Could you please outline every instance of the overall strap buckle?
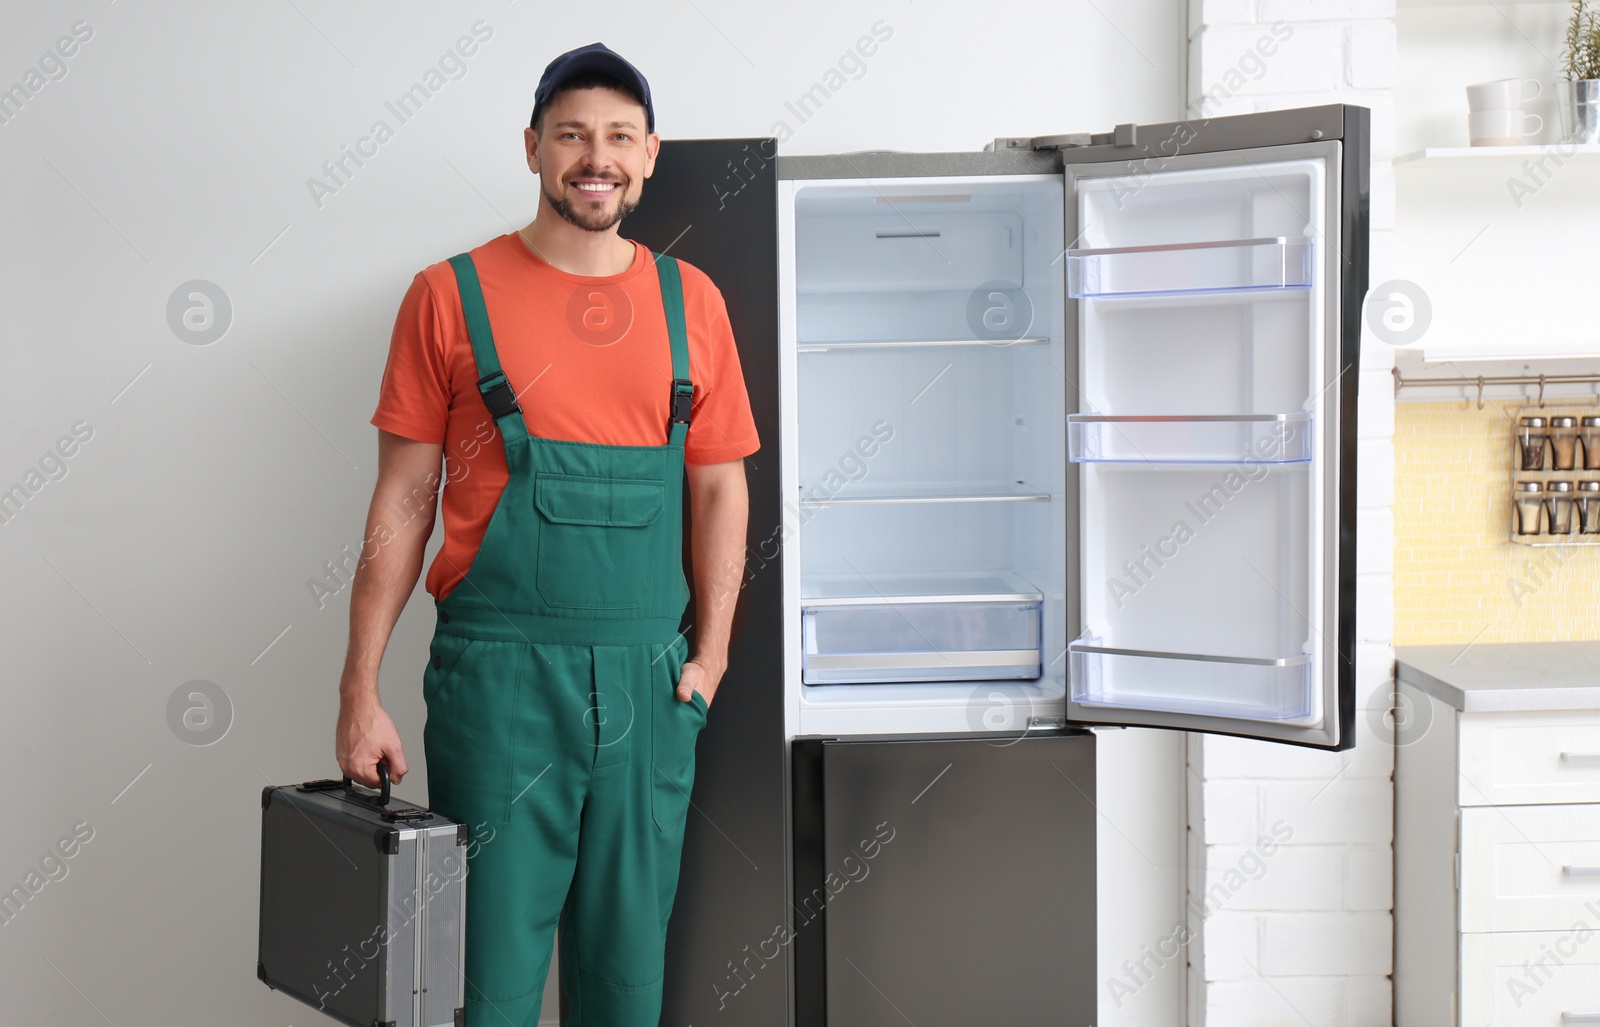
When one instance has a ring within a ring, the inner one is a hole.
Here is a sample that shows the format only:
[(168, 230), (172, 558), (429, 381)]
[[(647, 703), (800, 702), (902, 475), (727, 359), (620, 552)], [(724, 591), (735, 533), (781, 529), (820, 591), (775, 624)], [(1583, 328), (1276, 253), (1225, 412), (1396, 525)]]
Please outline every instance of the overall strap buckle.
[(497, 370), (478, 379), (478, 387), (491, 416), (497, 420), (513, 412), (522, 412), (514, 393), (502, 370)]
[(671, 410), (670, 421), (676, 423), (689, 424), (693, 390), (693, 384), (690, 379), (676, 378), (672, 380)]

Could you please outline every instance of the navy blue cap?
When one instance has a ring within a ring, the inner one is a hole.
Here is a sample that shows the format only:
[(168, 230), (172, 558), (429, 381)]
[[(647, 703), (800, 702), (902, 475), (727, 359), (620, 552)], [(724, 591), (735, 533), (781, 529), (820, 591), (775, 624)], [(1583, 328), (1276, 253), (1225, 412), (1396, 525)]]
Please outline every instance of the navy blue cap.
[(582, 72), (594, 70), (605, 72), (619, 79), (645, 108), (647, 119), (647, 133), (654, 131), (654, 116), (649, 88), (645, 77), (630, 63), (599, 41), (586, 46), (563, 53), (548, 64), (537, 87), (530, 127), (537, 121), (540, 109), (563, 82)]

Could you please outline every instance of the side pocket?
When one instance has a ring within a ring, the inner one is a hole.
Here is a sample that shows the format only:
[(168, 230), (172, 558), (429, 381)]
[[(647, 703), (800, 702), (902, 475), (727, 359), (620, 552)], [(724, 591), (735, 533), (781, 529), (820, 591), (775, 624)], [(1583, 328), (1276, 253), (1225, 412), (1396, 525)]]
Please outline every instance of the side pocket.
[(423, 734), (431, 809), (473, 826), (503, 827), (509, 816), (511, 752), (520, 675), (520, 655), (523, 645), (442, 635), (435, 641), (438, 651), (431, 656), (424, 684), (427, 712)]
[(669, 644), (667, 653), (656, 663), (664, 669), (652, 674), (652, 740), (651, 795), (652, 813), (658, 830), (665, 833), (681, 832), (684, 827), (694, 780), (696, 741), (707, 720), (707, 708), (703, 697), (696, 691), (687, 702), (677, 698), (676, 690), (687, 655), (687, 643), (680, 637)]
[(428, 659), (424, 672), (422, 693), (425, 704), (430, 707), (441, 698), (444, 690), (457, 666), (466, 655), (469, 649), (481, 640), (440, 632), (436, 632), (430, 644)]

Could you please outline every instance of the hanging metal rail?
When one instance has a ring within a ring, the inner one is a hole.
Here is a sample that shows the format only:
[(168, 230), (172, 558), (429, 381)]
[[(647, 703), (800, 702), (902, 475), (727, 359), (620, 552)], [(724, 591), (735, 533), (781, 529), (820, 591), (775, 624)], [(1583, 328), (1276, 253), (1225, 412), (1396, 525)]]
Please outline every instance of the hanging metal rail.
[(1484, 405), (1483, 391), (1486, 385), (1537, 385), (1539, 389), (1537, 403), (1544, 406), (1544, 392), (1546, 384), (1600, 384), (1600, 374), (1504, 375), (1469, 376), (1404, 376), (1397, 366), (1392, 371), (1397, 395), (1401, 389), (1411, 387), (1477, 387), (1477, 407), (1481, 410)]

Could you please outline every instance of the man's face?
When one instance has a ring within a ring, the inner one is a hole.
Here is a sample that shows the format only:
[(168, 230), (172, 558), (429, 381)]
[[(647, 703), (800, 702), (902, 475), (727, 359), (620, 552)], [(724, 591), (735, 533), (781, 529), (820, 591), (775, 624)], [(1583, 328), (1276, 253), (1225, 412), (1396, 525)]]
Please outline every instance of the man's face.
[(541, 133), (524, 130), (530, 169), (538, 173), (545, 201), (565, 220), (589, 232), (606, 232), (638, 206), (643, 182), (652, 172), (660, 137), (645, 133), (645, 108), (625, 92), (599, 87), (561, 93), (543, 112)]

